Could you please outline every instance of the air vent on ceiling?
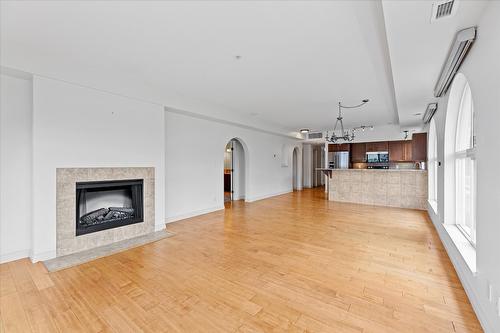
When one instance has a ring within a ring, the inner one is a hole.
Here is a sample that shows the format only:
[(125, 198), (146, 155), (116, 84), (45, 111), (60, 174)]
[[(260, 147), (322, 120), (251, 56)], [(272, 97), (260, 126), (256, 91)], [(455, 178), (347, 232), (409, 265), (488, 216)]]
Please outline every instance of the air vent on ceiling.
[(309, 133), (308, 135), (308, 139), (321, 139), (323, 137), (323, 133), (319, 132), (317, 133)]
[(438, 1), (433, 3), (431, 21), (432, 22), (439, 20), (444, 18), (451, 17), (455, 14), (458, 6), (457, 5), (457, 1), (459, 0), (446, 0), (444, 1)]

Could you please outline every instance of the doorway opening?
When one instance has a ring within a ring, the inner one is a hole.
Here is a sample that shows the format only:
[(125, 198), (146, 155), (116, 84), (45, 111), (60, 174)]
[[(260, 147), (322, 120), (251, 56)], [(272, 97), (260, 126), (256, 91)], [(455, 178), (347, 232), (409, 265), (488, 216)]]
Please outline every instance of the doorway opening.
[(300, 189), (299, 182), (300, 182), (299, 175), (299, 167), (298, 156), (299, 152), (297, 147), (296, 146), (293, 150), (292, 157), (292, 174), (293, 190), (298, 190)]
[(318, 187), (323, 186), (326, 184), (325, 180), (326, 176), (325, 176), (320, 172), (315, 171), (319, 168), (323, 168), (325, 164), (325, 157), (324, 144), (318, 145), (313, 145), (312, 150), (312, 170), (313, 174), (312, 179), (312, 187)]
[(239, 139), (233, 138), (226, 144), (224, 156), (224, 203), (228, 202), (245, 199), (246, 188), (245, 179), (245, 157), (245, 150), (242, 143)]

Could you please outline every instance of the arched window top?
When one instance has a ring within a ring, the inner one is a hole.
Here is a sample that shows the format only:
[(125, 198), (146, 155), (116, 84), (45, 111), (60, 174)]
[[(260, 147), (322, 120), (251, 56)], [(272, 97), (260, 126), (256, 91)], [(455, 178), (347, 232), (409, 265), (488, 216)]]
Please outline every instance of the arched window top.
[(476, 170), (474, 128), (474, 115), (473, 100), (470, 86), (466, 78), (462, 73), (458, 73), (453, 80), (448, 99), (445, 134), (445, 222), (454, 223), (470, 242), (474, 245), (476, 240)]
[(468, 83), (466, 83), (463, 89), (459, 106), (456, 135), (455, 142), (455, 152), (465, 151), (474, 147), (473, 138), (474, 119), (473, 104), (472, 97), (470, 87)]

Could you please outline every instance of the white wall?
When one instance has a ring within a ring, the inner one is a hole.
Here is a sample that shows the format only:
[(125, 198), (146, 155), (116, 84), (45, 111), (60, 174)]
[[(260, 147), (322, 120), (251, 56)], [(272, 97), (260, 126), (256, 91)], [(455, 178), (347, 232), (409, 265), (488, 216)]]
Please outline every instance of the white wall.
[(283, 144), (291, 145), (296, 144), (295, 140), (229, 124), (191, 116), (175, 110), (166, 111), (166, 214), (168, 222), (224, 208), (223, 203), (223, 177), (224, 149), (228, 141), (236, 137), (243, 143), (245, 150), (245, 169), (246, 201), (252, 201), (292, 191), (292, 167), (282, 167), (281, 153)]
[[(223, 178), (224, 148), (229, 139), (238, 138), (243, 144), (240, 150), (236, 149), (237, 161), (244, 161), (244, 171), (237, 175), (241, 190), (238, 196), (253, 201), (292, 191), (292, 166), (282, 166), (282, 150), (285, 145), (290, 149), (300, 145), (297, 140), (239, 125), (196, 117), (177, 112), (166, 112), (163, 106), (57, 80), (34, 75), (32, 89), (26, 90), (20, 102), (27, 104), (24, 113), (16, 114), (21, 131), (5, 132), (2, 126), (2, 147), (8, 146), (7, 154), (22, 154), (24, 169), (8, 163), (2, 151), (2, 180), (10, 176), (13, 169), (18, 173), (27, 174), (17, 177), (25, 181), (25, 189), (11, 185), (7, 182), (2, 187), (2, 206), (7, 195), (11, 201), (15, 198), (11, 193), (17, 193), (19, 201), (16, 205), (9, 203), (9, 207), (25, 206), (23, 222), (14, 224), (8, 214), (20, 214), (15, 210), (2, 210), (2, 235), (12, 234), (13, 227), (18, 232), (11, 243), (2, 241), (2, 254), (16, 252), (18, 257), (25, 257), (31, 249), (31, 256), (34, 261), (55, 257), (56, 241), (56, 168), (69, 167), (102, 167), (151, 166), (156, 167), (156, 229), (164, 227), (165, 220), (172, 221), (214, 210), (223, 208)], [(25, 149), (4, 139), (4, 135), (24, 135)], [(2, 99), (2, 119), (4, 119), (4, 105), (12, 100)], [(8, 85), (2, 84), (2, 88), (7, 89)], [(202, 133), (201, 137), (192, 134)]]
[(0, 77), (0, 205), (0, 262), (10, 261), (28, 256), (31, 249), (31, 211), (32, 205), (31, 196), (32, 136), (31, 132), (32, 114), (32, 79), (25, 79), (3, 74)]
[[(477, 214), (476, 257), (477, 273), (474, 277), (449, 236), (443, 227), (445, 206), (444, 185), (444, 165), (438, 168), (438, 215), (434, 214), (431, 207), (429, 213), (434, 223), (465, 288), (476, 312), (486, 332), (500, 332), (500, 318), (496, 312), (497, 301), (500, 296), (500, 180), (498, 169), (500, 163), (498, 127), (500, 123), (500, 62), (500, 40), (497, 35), (500, 30), (500, 2), (491, 1), (488, 6), (478, 24), (478, 37), (460, 70), (468, 79), (473, 97), (474, 107), (476, 115), (477, 155)], [(435, 118), (438, 141), (438, 160), (445, 164), (444, 147), (444, 136), (448, 98), (449, 91), (446, 96), (439, 100), (439, 108)], [(488, 301), (488, 282), (494, 286), (495, 302)]]
[(164, 185), (165, 153), (164, 144), (164, 110), (162, 106), (120, 96), (51, 79), (35, 76), (33, 82), (33, 202), (33, 260), (41, 260), (55, 256), (56, 240), (56, 168), (85, 167), (155, 167), (155, 207), (156, 229), (164, 228)]

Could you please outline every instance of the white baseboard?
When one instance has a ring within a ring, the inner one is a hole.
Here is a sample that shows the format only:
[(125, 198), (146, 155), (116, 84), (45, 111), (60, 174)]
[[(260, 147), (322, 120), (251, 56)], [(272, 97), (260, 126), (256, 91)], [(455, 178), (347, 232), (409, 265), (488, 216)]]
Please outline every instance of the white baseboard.
[(436, 230), (455, 269), (473, 308), (484, 331), (488, 333), (499, 332), (493, 328), (496, 326), (492, 324), (492, 320), (489, 318), (488, 313), (485, 309), (478, 294), (480, 291), (478, 287), (477, 274), (473, 274), (451, 238), (436, 214), (433, 213), (433, 208), (428, 204), (428, 214)]
[(251, 197), (246, 199), (245, 201), (248, 202), (252, 202), (265, 199), (272, 197), (281, 195), (289, 193), (293, 191), (292, 189), (288, 189), (288, 190), (263, 195)]
[(47, 251), (39, 253), (32, 253), (30, 257), (30, 258), (33, 264), (39, 261), (43, 261), (55, 258), (56, 256), (56, 250), (49, 250), (51, 251)]
[(189, 218), (210, 213), (216, 211), (225, 209), (224, 208), (223, 204), (222, 206), (217, 206), (205, 209), (190, 212), (181, 214), (175, 216), (167, 217), (166, 219), (166, 223), (169, 223)]
[(6, 263), (12, 261), (21, 259), (29, 257), (30, 253), (30, 249), (24, 249), (26, 250), (21, 250), (3, 254), (0, 254), (0, 264)]
[(165, 229), (166, 227), (165, 223), (161, 223), (163, 224), (155, 224), (154, 232), (155, 230), (155, 232)]

